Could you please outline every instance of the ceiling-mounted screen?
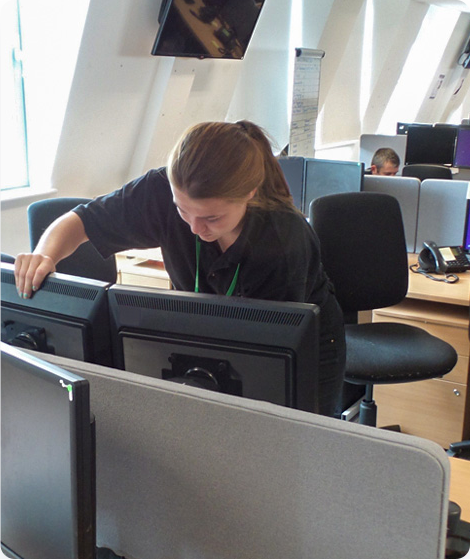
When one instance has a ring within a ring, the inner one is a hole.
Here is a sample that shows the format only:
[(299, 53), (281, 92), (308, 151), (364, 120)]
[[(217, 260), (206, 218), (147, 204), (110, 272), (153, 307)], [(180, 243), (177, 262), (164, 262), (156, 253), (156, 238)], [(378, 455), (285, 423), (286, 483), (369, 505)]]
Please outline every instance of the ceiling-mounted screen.
[(265, 0), (163, 0), (160, 15), (160, 25), (156, 39), (152, 49), (152, 55), (164, 56), (210, 58), (243, 59)]

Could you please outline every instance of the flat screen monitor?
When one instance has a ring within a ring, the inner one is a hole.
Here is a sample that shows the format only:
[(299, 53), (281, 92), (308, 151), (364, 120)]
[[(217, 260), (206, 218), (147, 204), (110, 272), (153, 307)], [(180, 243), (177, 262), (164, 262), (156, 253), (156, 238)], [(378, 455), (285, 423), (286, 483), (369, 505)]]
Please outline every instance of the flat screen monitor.
[(109, 319), (107, 293), (108, 284), (101, 281), (55, 273), (48, 276), (39, 290), (28, 299), (19, 298), (16, 288), (14, 274), (14, 265), (1, 262), (1, 340), (11, 345), (33, 350), (105, 365), (112, 365), (112, 353), (110, 345)]
[(318, 371), (319, 307), (310, 304), (278, 302), (139, 287), (114, 285), (108, 290), (115, 366), (131, 372), (162, 379), (175, 381), (312, 412), (318, 412), (317, 375)]
[(151, 53), (157, 56), (211, 58), (242, 59), (245, 55), (265, 0), (164, 0), (161, 6), (160, 17), (160, 26)]
[(463, 239), (462, 246), (465, 251), (470, 254), (470, 200), (467, 200), (466, 210), (466, 214)]
[(410, 126), (428, 127), (432, 127), (432, 124), (428, 123), (413, 123), (397, 122), (396, 130), (396, 134), (399, 135), (406, 135), (408, 134), (408, 130)]
[(15, 559), (95, 559), (94, 443), (93, 424), (90, 414), (89, 383), (80, 377), (14, 347), (1, 343), (1, 548), (6, 555)]
[(453, 165), (455, 144), (457, 133), (457, 127), (440, 125), (440, 126), (427, 127), (411, 125), (408, 130), (407, 145), (405, 159), (405, 164), (430, 164)]
[(310, 203), (318, 197), (330, 194), (346, 192), (359, 192), (363, 189), (364, 164), (360, 162), (350, 161), (325, 160), (312, 158), (306, 158), (305, 180), (302, 212), (308, 216)]
[(457, 134), (456, 144), (455, 151), (453, 167), (470, 168), (470, 127), (460, 127)]

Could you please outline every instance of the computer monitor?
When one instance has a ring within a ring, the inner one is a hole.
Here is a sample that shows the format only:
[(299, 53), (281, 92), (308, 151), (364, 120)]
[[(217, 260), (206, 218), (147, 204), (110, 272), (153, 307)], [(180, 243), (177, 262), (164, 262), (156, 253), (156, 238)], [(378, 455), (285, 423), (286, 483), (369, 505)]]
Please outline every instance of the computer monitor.
[(89, 383), (80, 377), (14, 347), (1, 343), (1, 549), (9, 557), (16, 559), (95, 559), (94, 439), (93, 426), (90, 414)]
[(319, 329), (319, 307), (311, 304), (269, 301), (141, 287), (113, 285), (108, 292), (115, 367), (139, 374), (193, 385), (312, 412), (319, 411), (317, 386)]
[(1, 262), (1, 309), (2, 313), (1, 340), (11, 345), (94, 363), (112, 365), (112, 352), (110, 346), (109, 319), (107, 293), (108, 284), (100, 281), (57, 273), (49, 274), (40, 289), (28, 299), (21, 299), (17, 292), (14, 275), (14, 265)]
[(457, 135), (455, 151), (453, 166), (463, 168), (470, 168), (470, 127), (465, 127), (461, 126), (458, 131)]
[(305, 159), (305, 181), (304, 190), (303, 205), (302, 212), (308, 216), (310, 203), (315, 199), (325, 195), (346, 192), (357, 192), (361, 191), (363, 187), (364, 163), (353, 161), (347, 161), (327, 160), (312, 158)]
[(159, 18), (160, 26), (151, 53), (152, 55), (161, 56), (242, 59), (246, 52), (265, 0), (206, 0), (202, 2), (191, 0), (162, 0)]
[(396, 130), (396, 134), (399, 135), (407, 135), (410, 126), (431, 127), (432, 127), (432, 124), (428, 123), (413, 123), (397, 122)]
[(464, 234), (462, 244), (463, 249), (470, 254), (470, 200), (467, 200), (466, 209), (466, 213), (464, 230)]
[(429, 127), (410, 125), (407, 135), (407, 143), (405, 159), (405, 164), (429, 164), (452, 165), (454, 160), (454, 152), (457, 133), (457, 127), (444, 125)]

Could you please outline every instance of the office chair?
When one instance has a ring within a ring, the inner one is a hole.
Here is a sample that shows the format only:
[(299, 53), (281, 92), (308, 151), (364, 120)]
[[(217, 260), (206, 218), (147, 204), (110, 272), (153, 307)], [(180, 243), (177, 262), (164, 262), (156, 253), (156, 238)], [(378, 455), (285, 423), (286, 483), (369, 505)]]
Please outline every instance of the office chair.
[(377, 407), (373, 399), (373, 385), (411, 382), (438, 377), (450, 372), (457, 360), (457, 353), (451, 345), (419, 328), (400, 323), (357, 323), (357, 311), (371, 310), (398, 304), (405, 298), (408, 287), (408, 265), (403, 223), (398, 201), (388, 194), (373, 192), (357, 192), (326, 195), (313, 201), (310, 206), (310, 222), (320, 239), (322, 260), (326, 272), (334, 284), (338, 301), (345, 315), (346, 345), (347, 350), (345, 380), (349, 383), (365, 386), (365, 395), (360, 406), (359, 423), (376, 426)]
[(1, 252), (1, 262), (5, 262), (7, 263), (14, 264), (15, 262), (15, 257), (9, 254)]
[[(106, 259), (102, 257), (91, 243), (88, 241), (80, 246), (73, 254), (59, 262), (56, 267), (57, 272), (109, 282), (116, 283), (117, 275), (116, 259), (114, 255)], [(57, 218), (80, 204), (90, 202), (88, 198), (60, 197), (36, 201), (30, 204), (27, 210), (31, 251), (34, 250), (41, 236), (47, 227)]]
[(410, 164), (404, 166), (402, 170), (402, 176), (415, 177), (422, 181), (426, 179), (432, 178), (439, 179), (453, 179), (451, 168), (443, 165), (429, 164)]

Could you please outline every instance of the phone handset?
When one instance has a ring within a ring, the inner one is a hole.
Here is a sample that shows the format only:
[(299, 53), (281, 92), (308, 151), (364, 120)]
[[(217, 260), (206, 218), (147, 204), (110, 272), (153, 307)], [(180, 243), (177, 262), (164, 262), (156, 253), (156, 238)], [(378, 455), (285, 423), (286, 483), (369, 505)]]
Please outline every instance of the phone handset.
[(441, 252), (435, 242), (429, 240), (423, 242), (423, 249), (420, 254), (418, 260), (422, 270), (428, 272), (434, 272), (442, 274), (446, 273), (448, 267)]
[[(435, 242), (427, 240), (423, 244), (423, 249), (420, 253), (418, 259), (418, 265), (411, 266), (411, 270), (415, 272), (421, 273), (432, 279), (449, 283), (455, 283), (459, 278), (454, 273), (464, 272), (470, 269), (470, 262), (466, 254), (460, 246), (454, 246), (438, 247)], [(429, 275), (431, 273), (443, 274), (446, 277), (440, 280)]]

